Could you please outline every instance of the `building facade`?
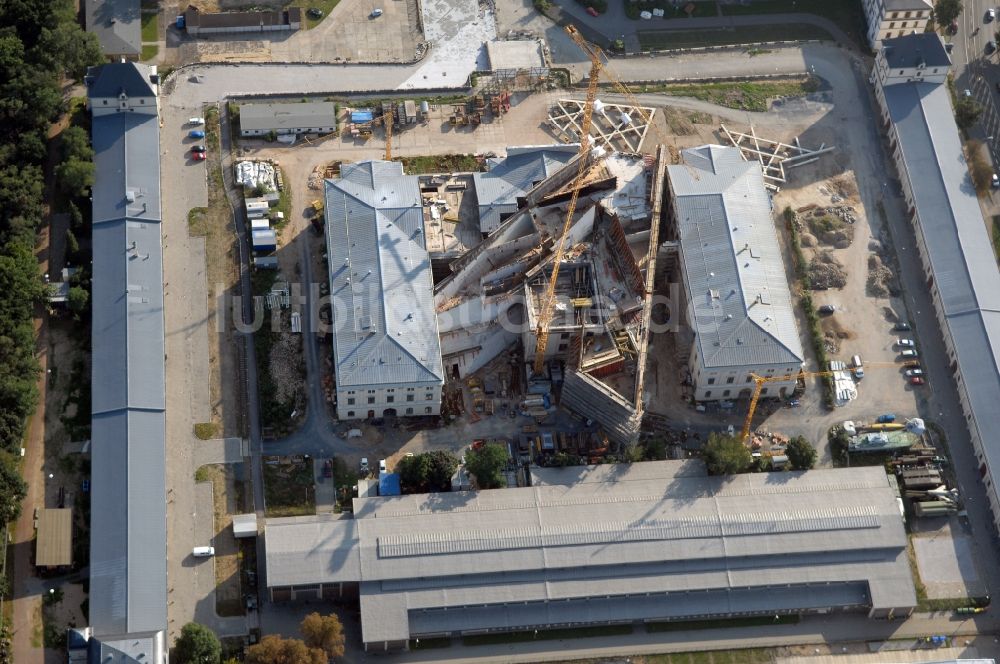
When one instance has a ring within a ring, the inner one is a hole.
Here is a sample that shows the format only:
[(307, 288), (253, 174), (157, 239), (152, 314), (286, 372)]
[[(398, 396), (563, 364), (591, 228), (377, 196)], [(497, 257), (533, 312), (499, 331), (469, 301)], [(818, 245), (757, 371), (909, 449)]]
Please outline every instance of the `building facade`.
[(370, 161), (344, 165), (339, 179), (326, 181), (326, 233), (330, 270), (330, 296), (338, 418), (347, 420), (393, 416), (426, 416), (439, 414), (444, 376), (429, 256), (424, 246), (423, 209), (417, 177), (404, 175), (400, 162)]
[[(994, 523), (1000, 528), (1000, 499), (995, 478), (1000, 474), (1000, 448), (993, 436), (1000, 427), (1000, 413), (995, 405), (1000, 402), (1000, 275), (975, 188), (968, 169), (946, 81), (948, 57), (937, 35), (915, 35), (885, 41), (871, 74), (891, 155), (898, 173), (911, 224), (949, 362)], [(919, 50), (921, 76), (914, 75), (913, 54)]]
[(739, 148), (708, 145), (683, 151), (683, 164), (667, 167), (671, 206), (671, 228), (679, 242), (681, 276), (684, 286), (686, 322), (695, 336), (688, 363), (689, 379), (696, 401), (716, 401), (750, 397), (755, 386), (753, 375), (770, 378), (788, 376), (787, 380), (772, 380), (761, 391), (763, 397), (784, 396), (794, 390), (804, 355), (768, 195), (759, 162), (743, 160)]
[(239, 119), (241, 136), (245, 137), (264, 136), (272, 133), (279, 135), (307, 133), (328, 134), (337, 130), (336, 105), (332, 102), (309, 102), (307, 103), (257, 103), (240, 105)]
[(929, 0), (863, 0), (863, 6), (867, 27), (866, 38), (871, 49), (877, 50), (882, 40), (910, 35), (924, 33), (933, 17), (933, 3)]

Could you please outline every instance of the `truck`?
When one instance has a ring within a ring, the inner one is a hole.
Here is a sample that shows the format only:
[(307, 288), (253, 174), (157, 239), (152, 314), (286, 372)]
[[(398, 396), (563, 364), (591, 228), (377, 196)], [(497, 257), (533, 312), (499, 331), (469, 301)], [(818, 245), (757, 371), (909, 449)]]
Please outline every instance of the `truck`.
[(955, 504), (949, 501), (941, 500), (926, 501), (914, 503), (914, 513), (919, 518), (942, 516), (946, 516), (954, 513), (957, 509)]

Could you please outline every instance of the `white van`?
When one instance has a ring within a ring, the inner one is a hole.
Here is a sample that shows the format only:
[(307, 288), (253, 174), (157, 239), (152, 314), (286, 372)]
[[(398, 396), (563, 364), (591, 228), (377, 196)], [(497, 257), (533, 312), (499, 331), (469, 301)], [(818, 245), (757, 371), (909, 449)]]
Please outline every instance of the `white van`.
[(193, 548), (192, 555), (195, 557), (211, 557), (215, 555), (214, 547), (210, 546), (201, 546)]

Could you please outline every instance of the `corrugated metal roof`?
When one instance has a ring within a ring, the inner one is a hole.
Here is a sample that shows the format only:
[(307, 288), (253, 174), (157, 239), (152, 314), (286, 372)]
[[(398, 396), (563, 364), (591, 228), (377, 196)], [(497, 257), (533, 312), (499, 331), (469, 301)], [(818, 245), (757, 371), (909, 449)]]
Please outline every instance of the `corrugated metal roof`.
[(898, 146), (911, 182), (919, 227), (948, 330), (954, 344), (956, 362), (972, 416), (969, 426), (977, 432), (983, 448), (987, 467), (992, 477), (1000, 476), (1000, 447), (992, 443), (993, 432), (1000, 430), (1000, 412), (995, 405), (1000, 402), (1000, 277), (990, 238), (966, 164), (946, 84), (902, 83), (884, 87), (885, 100), (898, 137)]
[(140, 15), (140, 0), (85, 0), (85, 23), (87, 31), (94, 33), (97, 37), (102, 50), (107, 55), (140, 55), (142, 43)]
[[(499, 629), (593, 620), (587, 600), (614, 604), (617, 619), (665, 618), (697, 608), (689, 596), (666, 602), (650, 613), (627, 600), (650, 593), (719, 592), (708, 614), (814, 606), (810, 602), (854, 603), (845, 599), (821, 599), (827, 591), (859, 598), (870, 587), (879, 607), (908, 607), (916, 603), (906, 552), (906, 534), (889, 480), (881, 468), (782, 473), (780, 483), (767, 473), (724, 478), (690, 475), (690, 467), (672, 468), (673, 462), (651, 462), (640, 466), (664, 464), (663, 473), (653, 467), (633, 474), (626, 465), (602, 481), (489, 491), (355, 499), (354, 521), (277, 519), (268, 521), (267, 562), (271, 586), (346, 581), (361, 582), (362, 628), (365, 642), (451, 630), (451, 616), (479, 606), (485, 612), (474, 618), (457, 618), (456, 629)], [(527, 603), (559, 600), (561, 618), (532, 618), (523, 624), (515, 615)], [(765, 586), (780, 586), (790, 594), (779, 600)]]
[(707, 145), (683, 151), (684, 164), (668, 166), (680, 239), (684, 280), (693, 317), (691, 322), (705, 367), (722, 367), (796, 363), (804, 357), (770, 204), (759, 163), (743, 161), (738, 148)]
[(372, 386), (414, 383), (443, 384), (443, 371), (429, 257), (424, 245), (423, 211), (417, 176), (405, 176), (399, 162), (372, 161), (342, 166), (341, 179), (326, 182), (326, 229), (330, 272), (330, 288), (334, 319), (334, 355), (337, 389), (349, 386)]
[[(159, 189), (159, 129), (157, 116), (123, 112), (94, 116), (92, 123), (96, 180), (92, 190), (94, 215), (93, 236), (92, 341), (92, 463), (90, 585), (90, 620), (96, 636), (162, 631), (166, 626), (166, 568), (164, 322)], [(124, 85), (142, 66), (112, 65), (96, 74), (103, 85), (90, 87), (91, 96), (116, 87), (115, 75), (121, 74)]]
[(72, 509), (43, 509), (39, 511), (36, 543), (35, 566), (67, 566), (72, 564)]
[(239, 122), (241, 130), (262, 130), (301, 129), (336, 126), (335, 107), (334, 102), (308, 102), (306, 103), (278, 103), (244, 104), (240, 106)]
[(509, 148), (506, 158), (489, 160), (490, 171), (483, 173), (474, 173), (473, 177), (478, 201), (481, 233), (492, 233), (501, 223), (501, 215), (514, 213), (518, 209), (517, 198), (522, 197), (536, 185), (551, 176), (574, 157), (578, 151), (578, 145), (556, 145), (549, 146)]

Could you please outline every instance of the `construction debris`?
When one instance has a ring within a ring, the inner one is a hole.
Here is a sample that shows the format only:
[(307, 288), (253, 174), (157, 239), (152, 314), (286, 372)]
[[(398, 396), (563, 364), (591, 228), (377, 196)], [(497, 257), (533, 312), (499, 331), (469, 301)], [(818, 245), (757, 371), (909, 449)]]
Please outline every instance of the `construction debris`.
[(868, 277), (866, 287), (866, 291), (869, 296), (882, 298), (899, 295), (899, 286), (894, 273), (883, 261), (881, 257), (878, 253), (873, 253), (869, 255), (868, 264)]
[(814, 257), (810, 263), (809, 271), (810, 275), (810, 282), (812, 290), (826, 290), (831, 288), (840, 289), (846, 285), (847, 276), (842, 264), (830, 253), (826, 251), (819, 251)]

